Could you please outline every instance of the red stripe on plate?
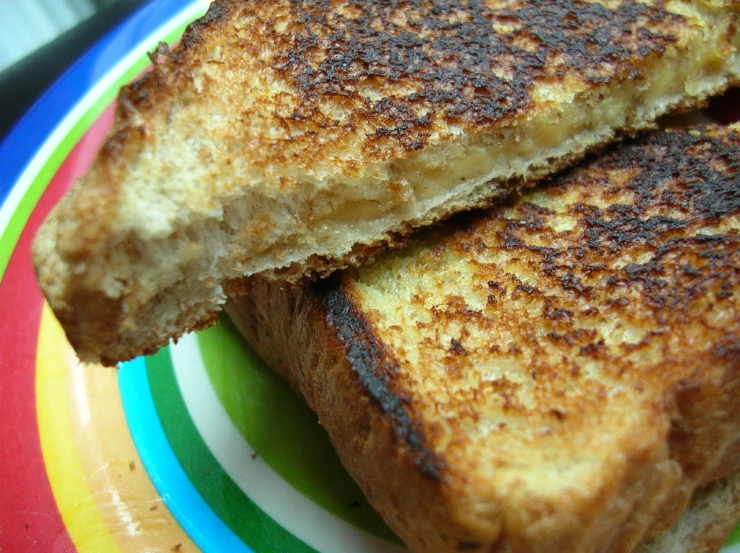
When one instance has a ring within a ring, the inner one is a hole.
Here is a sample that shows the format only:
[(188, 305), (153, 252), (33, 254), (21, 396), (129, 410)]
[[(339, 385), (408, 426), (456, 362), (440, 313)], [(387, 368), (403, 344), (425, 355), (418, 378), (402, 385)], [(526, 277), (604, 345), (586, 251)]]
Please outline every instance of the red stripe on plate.
[(30, 253), (33, 238), (46, 215), (79, 176), (86, 172), (106, 131), (109, 127), (113, 112), (109, 109), (93, 126), (64, 162), (42, 196), (22, 233), (11, 258), (0, 288), (0, 386), (2, 400), (0, 404), (0, 460), (3, 466), (0, 475), (0, 550), (4, 552), (45, 553), (66, 553), (75, 551), (57, 508), (47, 477), (41, 450), (35, 406), (35, 381), (36, 351), (43, 298), (37, 286)]

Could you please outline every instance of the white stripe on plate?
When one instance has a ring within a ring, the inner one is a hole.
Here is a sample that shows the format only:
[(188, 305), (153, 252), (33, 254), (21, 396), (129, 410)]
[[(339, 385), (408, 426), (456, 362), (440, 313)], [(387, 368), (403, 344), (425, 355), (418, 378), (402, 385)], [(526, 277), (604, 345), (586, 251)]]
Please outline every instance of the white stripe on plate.
[(316, 504), (298, 492), (261, 459), (252, 460), (253, 450), (238, 431), (223, 408), (209, 380), (195, 336), (191, 334), (180, 339), (177, 345), (170, 346), (175, 376), (186, 406), (201, 437), (226, 473), (252, 501), (256, 503), (267, 515), (287, 530), (310, 546), (322, 553), (401, 553), (407, 551), (400, 546), (384, 540), (352, 526)]

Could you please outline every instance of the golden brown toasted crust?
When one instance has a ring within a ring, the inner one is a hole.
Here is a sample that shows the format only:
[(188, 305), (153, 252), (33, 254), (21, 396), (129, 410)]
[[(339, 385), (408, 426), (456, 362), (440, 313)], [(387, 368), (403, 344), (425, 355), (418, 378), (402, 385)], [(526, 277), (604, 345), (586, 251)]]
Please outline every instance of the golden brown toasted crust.
[(323, 273), (354, 263), (401, 235), (466, 209), (483, 205), (584, 156), (587, 151), (614, 140), (617, 133), (650, 128), (661, 113), (696, 105), (740, 79), (740, 55), (737, 4), (729, 0), (711, 2), (618, 0), (600, 3), (575, 0), (537, 2), (506, 0), (394, 0), (390, 2), (270, 0), (220, 0), (186, 32), (181, 45), (170, 53), (160, 49), (153, 71), (121, 92), (114, 128), (89, 172), (53, 212), (34, 243), (34, 260), (45, 295), (82, 360), (112, 363), (151, 351), (187, 330), (210, 324), (225, 300), (224, 287), (250, 274), (282, 280)]
[[(206, 16), (189, 27), (182, 42), (155, 71), (123, 90), (118, 125), (123, 135), (112, 135), (107, 152), (117, 152), (137, 128), (131, 118), (162, 109), (170, 99), (173, 84), (187, 92), (195, 78), (219, 78), (198, 72), (206, 62), (204, 48), (235, 73), (243, 72), (244, 54), (258, 58), (260, 69), (283, 78), (287, 89), (276, 96), (264, 91), (262, 108), (276, 130), (273, 135), (256, 135), (249, 146), (251, 163), (282, 163), (290, 159), (308, 167), (336, 155), (336, 142), (350, 141), (353, 147), (381, 160), (396, 158), (462, 132), (480, 132), (543, 106), (535, 91), (538, 83), (563, 83), (576, 78), (592, 88), (620, 81), (639, 81), (650, 68), (641, 62), (654, 58), (688, 36), (687, 19), (659, 2), (619, 1), (605, 4), (575, 0), (539, 3), (516, 0), (498, 2), (445, 0), (427, 1), (349, 2), (299, 0), (261, 3), (235, 0), (216, 0)], [(339, 160), (349, 170), (358, 164), (353, 159)]]
[(290, 288), (257, 281), (250, 295), (231, 301), (226, 310), (264, 359), (303, 395), (329, 433), (342, 461), (392, 528), (416, 552), (477, 551), (630, 552), (642, 539), (673, 527), (697, 487), (738, 473), (736, 450), (740, 431), (740, 184), (740, 132), (712, 127), (701, 130), (662, 132), (619, 147), (492, 211), (458, 218), (418, 239), (408, 250), (381, 256), (374, 264), (321, 282)]

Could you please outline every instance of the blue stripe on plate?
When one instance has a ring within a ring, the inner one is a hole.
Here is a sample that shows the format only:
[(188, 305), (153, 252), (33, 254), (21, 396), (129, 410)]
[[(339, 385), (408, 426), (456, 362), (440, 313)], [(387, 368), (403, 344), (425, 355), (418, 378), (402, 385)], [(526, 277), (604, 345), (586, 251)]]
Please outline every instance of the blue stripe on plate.
[(143, 357), (123, 364), (117, 375), (124, 411), (132, 438), (142, 462), (155, 487), (178, 522), (198, 546), (205, 552), (253, 553), (214, 512), (198, 492), (183, 470), (168, 442), (157, 413), (147, 375), (146, 365)]
[(9, 193), (38, 150), (69, 112), (96, 83), (135, 46), (177, 15), (194, 4), (196, 0), (155, 0), (138, 10), (102, 39), (64, 73), (41, 97), (0, 144), (0, 206), (4, 203)]

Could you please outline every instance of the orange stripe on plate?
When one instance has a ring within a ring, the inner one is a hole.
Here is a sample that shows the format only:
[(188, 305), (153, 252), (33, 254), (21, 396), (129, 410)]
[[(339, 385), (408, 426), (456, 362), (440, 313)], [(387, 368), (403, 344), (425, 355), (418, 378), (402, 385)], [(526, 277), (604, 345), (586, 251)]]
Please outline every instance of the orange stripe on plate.
[(193, 552), (198, 550), (163, 503), (143, 468), (128, 430), (118, 388), (116, 370), (79, 363), (50, 309), (45, 305), (41, 320), (37, 364), (37, 407), (43, 455), (56, 501), (73, 542), (80, 552), (169, 551)]

